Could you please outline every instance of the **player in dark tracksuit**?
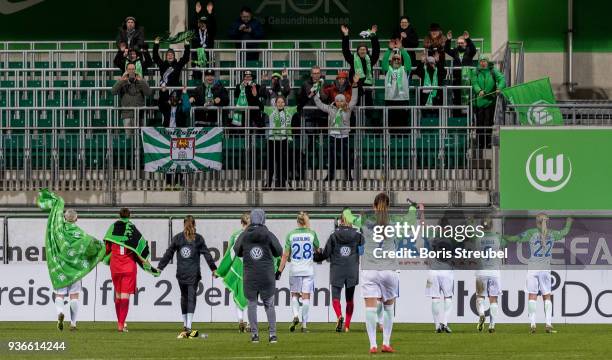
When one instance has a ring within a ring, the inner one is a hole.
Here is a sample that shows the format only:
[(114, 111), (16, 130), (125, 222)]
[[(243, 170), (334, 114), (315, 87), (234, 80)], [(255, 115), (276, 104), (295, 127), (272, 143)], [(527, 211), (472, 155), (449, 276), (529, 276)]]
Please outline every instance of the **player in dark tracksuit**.
[(326, 259), (330, 260), (330, 281), (332, 288), (332, 304), (337, 317), (336, 331), (339, 332), (343, 331), (344, 318), (342, 314), (340, 299), (342, 288), (346, 288), (345, 294), (346, 302), (346, 322), (344, 325), (344, 331), (348, 332), (350, 327), (350, 323), (354, 307), (353, 299), (356, 285), (359, 283), (359, 262), (360, 250), (364, 244), (363, 236), (352, 225), (343, 214), (341, 218), (340, 224), (330, 236), (321, 254), (314, 254), (315, 261), (320, 262)]
[(252, 209), (250, 217), (252, 222), (242, 233), (236, 241), (234, 248), (235, 255), (243, 258), (243, 281), (245, 296), (248, 301), (248, 316), (251, 327), (251, 341), (255, 343), (259, 342), (257, 315), (257, 302), (259, 296), (263, 303), (269, 323), (269, 340), (271, 344), (277, 342), (276, 329), (276, 320), (274, 304), (276, 289), (276, 259), (283, 255), (283, 249), (277, 237), (265, 227), (265, 212), (261, 209)]
[(192, 322), (196, 304), (196, 294), (199, 283), (201, 279), (200, 266), (200, 255), (203, 255), (209, 267), (214, 275), (217, 268), (207, 246), (203, 237), (195, 232), (195, 219), (190, 215), (184, 218), (184, 231), (174, 236), (170, 246), (166, 251), (159, 263), (159, 270), (163, 270), (172, 259), (175, 252), (178, 252), (177, 259), (177, 270), (176, 277), (179, 283), (181, 294), (181, 307), (184, 325), (183, 331), (179, 334), (179, 338), (198, 337), (198, 330), (192, 330)]

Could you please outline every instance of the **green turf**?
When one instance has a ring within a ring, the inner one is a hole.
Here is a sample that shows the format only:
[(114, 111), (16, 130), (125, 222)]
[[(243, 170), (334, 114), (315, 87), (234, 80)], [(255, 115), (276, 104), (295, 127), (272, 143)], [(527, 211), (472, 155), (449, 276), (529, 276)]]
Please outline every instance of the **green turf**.
[[(367, 336), (361, 323), (354, 324), (351, 333), (337, 333), (333, 331), (334, 324), (311, 324), (311, 334), (289, 333), (287, 323), (279, 324), (278, 344), (269, 344), (263, 330), (260, 344), (250, 344), (248, 334), (239, 334), (235, 325), (198, 323), (193, 326), (207, 335), (208, 339), (176, 339), (179, 324), (163, 323), (129, 323), (130, 333), (117, 333), (113, 323), (101, 323), (81, 322), (77, 332), (57, 332), (54, 323), (32, 323), (0, 322), (0, 359), (24, 358), (61, 359), (118, 359), (122, 358), (139, 359), (318, 359), (326, 358), (349, 359), (369, 358)], [(518, 325), (498, 324), (496, 334), (475, 333), (475, 325), (465, 324), (452, 326), (454, 334), (433, 334), (432, 324), (397, 324), (394, 329), (392, 343), (397, 350), (396, 354), (377, 354), (385, 358), (410, 359), (545, 359), (549, 360), (572, 359), (609, 359), (612, 352), (612, 344), (609, 325), (557, 325), (558, 334), (546, 334), (541, 324), (536, 335), (528, 335), (528, 326), (524, 324)], [(64, 352), (15, 354), (7, 352), (7, 341), (65, 340), (67, 348)]]

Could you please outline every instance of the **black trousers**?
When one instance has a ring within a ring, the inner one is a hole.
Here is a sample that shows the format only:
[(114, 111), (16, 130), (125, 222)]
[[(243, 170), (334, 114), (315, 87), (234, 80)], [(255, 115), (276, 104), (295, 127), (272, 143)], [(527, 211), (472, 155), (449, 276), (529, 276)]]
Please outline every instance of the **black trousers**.
[[(388, 109), (388, 123), (389, 127), (410, 127), (410, 111), (401, 109)], [(386, 106), (409, 106), (409, 101), (394, 101), (386, 100), (385, 103)], [(401, 132), (406, 133), (411, 130), (406, 129), (402, 130), (396, 129), (392, 132)]]
[(181, 308), (182, 314), (193, 313), (195, 312), (196, 302), (196, 297), (198, 285), (198, 282), (193, 284), (189, 284), (179, 283), (179, 287), (181, 292)]
[(495, 109), (495, 101), (492, 104), (486, 107), (475, 107), (476, 126), (481, 127), (481, 126), (490, 128), (486, 129), (477, 129), (477, 140), (479, 148), (491, 148), (491, 139), (492, 131), (490, 127), (492, 127), (494, 123)]
[[(346, 301), (352, 301), (354, 297), (355, 290), (355, 286), (351, 286), (353, 287), (346, 287), (345, 296)], [(340, 299), (342, 290), (342, 287), (334, 286), (332, 284), (332, 299)]]
[(268, 140), (267, 163), (267, 186), (271, 188), (273, 179), (274, 177), (274, 184), (276, 188), (286, 186), (288, 176), (289, 164), (289, 156), (290, 152), (288, 140)]
[(352, 181), (351, 171), (352, 167), (352, 155), (349, 151), (349, 137), (343, 138), (336, 138), (330, 136), (328, 146), (328, 180), (334, 180), (336, 169), (343, 169), (349, 181)]

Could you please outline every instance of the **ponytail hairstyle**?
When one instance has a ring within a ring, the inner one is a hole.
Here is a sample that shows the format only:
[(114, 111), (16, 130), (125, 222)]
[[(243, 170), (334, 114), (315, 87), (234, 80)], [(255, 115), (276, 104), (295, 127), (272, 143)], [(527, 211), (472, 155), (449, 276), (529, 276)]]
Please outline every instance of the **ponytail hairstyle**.
[(389, 212), (388, 214), (390, 203), (390, 198), (386, 193), (382, 192), (375, 197), (373, 205), (374, 205), (374, 209), (376, 214), (376, 220), (378, 225), (387, 225), (389, 221)]
[(309, 220), (309, 216), (307, 212), (302, 211), (298, 214), (297, 218), (297, 222), (300, 227), (309, 228), (310, 226)]
[(195, 240), (196, 231), (195, 226), (195, 220), (192, 215), (187, 215), (184, 219), (184, 234), (187, 241), (191, 241)]
[(544, 247), (545, 245), (546, 239), (548, 235), (548, 225), (549, 217), (544, 213), (539, 213), (536, 217), (536, 221), (540, 234), (540, 241), (542, 246)]
[(249, 225), (250, 223), (250, 213), (248, 212), (244, 212), (241, 217), (240, 219), (241, 223), (242, 226), (245, 227)]

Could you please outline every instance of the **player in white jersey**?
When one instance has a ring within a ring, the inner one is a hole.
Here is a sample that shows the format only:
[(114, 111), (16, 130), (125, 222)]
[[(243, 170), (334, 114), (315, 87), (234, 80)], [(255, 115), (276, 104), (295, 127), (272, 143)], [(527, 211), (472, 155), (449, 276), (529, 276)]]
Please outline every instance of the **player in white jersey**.
[(302, 322), (301, 331), (308, 332), (307, 328), (308, 316), (311, 294), (314, 294), (314, 264), (313, 260), (315, 252), (320, 252), (319, 240), (316, 233), (310, 228), (309, 217), (306, 212), (299, 212), (297, 219), (298, 227), (292, 231), (287, 235), (281, 263), (278, 270), (277, 277), (285, 268), (287, 261), (291, 261), (290, 276), (289, 280), (291, 296), (291, 305), (293, 313), (293, 320), (289, 331), (294, 332), (296, 327), (300, 321), (299, 317), (301, 313)]
[[(452, 299), (454, 295), (454, 275), (452, 265), (443, 259), (434, 258), (429, 261), (430, 268), (424, 294), (432, 299), (432, 312), (436, 333), (453, 333), (448, 325), (448, 321), (452, 308)], [(433, 239), (430, 244), (431, 250), (452, 250), (453, 246), (451, 240), (441, 238), (439, 239)], [(448, 225), (448, 221), (445, 217), (440, 220), (440, 226), (443, 228)]]
[(556, 332), (552, 326), (551, 276), (551, 272), (550, 268), (552, 256), (552, 249), (555, 241), (561, 240), (569, 233), (573, 220), (572, 218), (567, 218), (564, 229), (557, 231), (548, 229), (549, 218), (545, 213), (541, 213), (536, 216), (537, 228), (530, 229), (516, 236), (503, 236), (507, 241), (520, 242), (529, 242), (530, 248), (530, 256), (528, 262), (528, 270), (526, 282), (526, 290), (528, 293), (528, 313), (531, 324), (530, 331), (533, 334), (536, 330), (536, 312), (537, 296), (542, 295), (544, 305), (546, 324), (546, 333), (552, 333)]
[[(370, 353), (377, 353), (378, 349), (376, 337), (378, 318), (378, 307), (382, 302), (383, 312), (382, 327), (383, 339), (381, 352), (394, 353), (395, 351), (390, 343), (393, 325), (395, 299), (399, 296), (399, 275), (396, 268), (390, 270), (388, 266), (384, 266), (380, 269), (376, 269), (378, 264), (371, 264), (367, 261), (373, 258), (369, 255), (373, 253), (372, 245), (378, 247), (392, 251), (397, 248), (393, 238), (386, 238), (376, 244), (368, 234), (366, 241), (365, 248), (365, 256), (363, 264), (364, 269), (361, 274), (362, 282), (362, 294), (364, 298), (366, 310), (366, 327), (370, 344)], [(363, 230), (367, 235), (375, 225), (393, 225), (389, 213), (390, 200), (387, 194), (383, 192), (378, 194), (374, 200), (375, 221), (366, 221)], [(416, 213), (416, 208), (411, 207), (408, 215)]]
[[(483, 331), (485, 319), (485, 310), (484, 306), (485, 298), (488, 297), (489, 303), (489, 313), (490, 319), (488, 333), (495, 333), (495, 322), (498, 312), (498, 297), (502, 295), (501, 286), (501, 259), (497, 258), (493, 259), (481, 259), (476, 275), (476, 292), (477, 294), (476, 305), (479, 317), (477, 328), (478, 331)], [(489, 250), (496, 251), (502, 250), (505, 246), (505, 241), (500, 234), (492, 231), (492, 219), (486, 218), (483, 222), (483, 228), (484, 236), (474, 238), (474, 250), (485, 251)]]

